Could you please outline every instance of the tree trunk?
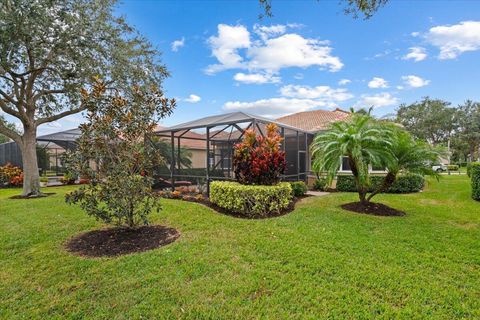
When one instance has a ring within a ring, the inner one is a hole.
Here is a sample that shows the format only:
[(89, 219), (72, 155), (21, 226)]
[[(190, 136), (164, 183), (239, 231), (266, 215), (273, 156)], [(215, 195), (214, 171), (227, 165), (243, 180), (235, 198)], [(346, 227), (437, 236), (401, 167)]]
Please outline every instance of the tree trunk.
[(374, 196), (387, 190), (392, 186), (396, 179), (396, 173), (390, 172), (388, 172), (384, 179), (382, 183), (375, 191), (371, 193), (367, 199), (367, 201), (370, 201)]
[(41, 195), (40, 188), (40, 181), (36, 150), (36, 128), (25, 128), (25, 130), (20, 147), (22, 153), (23, 169), (24, 180), (23, 181), (23, 189), (22, 196), (36, 196)]
[(351, 156), (348, 157), (350, 168), (354, 177), (354, 178), (359, 196), (360, 203), (364, 205), (368, 204), (368, 201), (366, 197), (367, 192), (364, 188), (362, 184), (360, 183), (359, 172), (355, 162)]

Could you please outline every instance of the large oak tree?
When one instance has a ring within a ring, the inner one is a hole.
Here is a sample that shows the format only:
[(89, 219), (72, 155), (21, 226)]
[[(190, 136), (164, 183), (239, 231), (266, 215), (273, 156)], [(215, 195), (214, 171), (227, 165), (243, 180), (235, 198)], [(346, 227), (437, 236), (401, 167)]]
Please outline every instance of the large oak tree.
[(0, 109), (6, 114), (19, 120), (23, 127), (23, 133), (17, 133), (2, 120), (0, 124), (0, 132), (14, 140), (19, 146), (22, 152), (24, 171), (23, 196), (31, 196), (40, 195), (37, 159), (35, 150), (37, 131), (39, 126), (82, 111), (87, 107), (81, 103), (80, 88), (87, 88), (93, 77), (99, 75), (114, 87), (128, 91), (132, 84), (159, 86), (168, 73), (159, 60), (159, 52), (142, 36), (122, 18), (113, 15), (115, 0), (4, 0), (0, 5)]

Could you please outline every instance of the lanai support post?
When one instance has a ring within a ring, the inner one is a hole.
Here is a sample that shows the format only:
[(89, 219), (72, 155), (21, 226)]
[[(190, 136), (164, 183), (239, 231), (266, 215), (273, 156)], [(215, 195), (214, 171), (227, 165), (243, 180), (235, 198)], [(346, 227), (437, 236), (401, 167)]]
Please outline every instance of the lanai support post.
[(207, 127), (206, 130), (206, 172), (207, 192), (207, 197), (209, 197), (210, 193), (210, 168), (209, 164), (210, 152), (210, 127)]
[(171, 135), (171, 159), (171, 169), (170, 167), (171, 173), (171, 187), (172, 191), (175, 191), (174, 170), (175, 172), (175, 140), (174, 133), (172, 130)]
[(296, 131), (297, 147), (297, 180), (297, 181), (301, 180), (299, 179), (300, 171), (300, 146), (299, 135), (299, 131)]

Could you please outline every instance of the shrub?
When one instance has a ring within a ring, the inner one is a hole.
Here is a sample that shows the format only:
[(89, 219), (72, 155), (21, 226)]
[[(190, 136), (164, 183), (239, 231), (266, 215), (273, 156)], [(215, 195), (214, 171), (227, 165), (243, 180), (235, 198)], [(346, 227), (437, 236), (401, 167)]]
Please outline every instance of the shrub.
[(299, 197), (305, 195), (308, 190), (307, 186), (306, 185), (303, 181), (298, 181), (294, 182), (290, 182), (290, 184), (292, 188), (293, 194), (295, 197)]
[(480, 162), (471, 162), (467, 164), (467, 173), (468, 177), (471, 177), (471, 170), (472, 166), (479, 164), (480, 164)]
[(0, 186), (7, 185), (12, 185), (11, 181), (13, 179), (15, 183), (14, 186), (21, 186), (23, 183), (18, 184), (18, 180), (20, 176), (21, 177), (23, 181), (23, 173), (22, 169), (9, 163), (8, 163), (3, 166), (0, 166)]
[[(418, 192), (423, 189), (425, 180), (422, 176), (416, 174), (400, 175), (390, 188), (385, 191), (387, 193), (407, 193)], [(337, 183), (336, 188), (338, 191), (349, 192), (356, 192), (356, 185), (353, 176), (349, 175), (342, 175), (337, 177)], [(377, 188), (382, 182), (385, 176), (372, 176), (370, 180), (371, 182), (368, 192), (371, 192)]]
[(234, 155), (233, 160), (234, 170), (237, 181), (244, 184), (273, 185), (279, 183), (280, 175), (284, 173), (286, 167), (285, 152), (280, 150), (282, 139), (278, 132), (278, 127), (274, 124), (269, 124), (266, 126), (267, 132), (266, 136), (256, 135), (255, 131), (251, 129), (245, 131), (245, 135), (244, 140), (234, 146)]
[(15, 187), (19, 187), (23, 186), (23, 179), (24, 181), (23, 173), (20, 173), (20, 175), (15, 176), (10, 179), (9, 183), (10, 185)]
[(327, 185), (327, 180), (324, 178), (320, 178), (316, 179), (313, 186), (314, 190), (320, 191), (324, 191), (326, 189)]
[(210, 186), (210, 201), (220, 207), (235, 213), (241, 214), (250, 217), (260, 217), (265, 216), (271, 213), (278, 213), (287, 208), (290, 204), (292, 200), (292, 188), (289, 182), (283, 182), (276, 185), (269, 186), (249, 185), (243, 185), (237, 182), (219, 181), (213, 181)]
[(457, 171), (459, 170), (459, 166), (457, 165), (447, 165), (447, 169), (450, 171)]
[(480, 162), (476, 162), (471, 164), (471, 174), (472, 194), (472, 198), (475, 200), (480, 201)]

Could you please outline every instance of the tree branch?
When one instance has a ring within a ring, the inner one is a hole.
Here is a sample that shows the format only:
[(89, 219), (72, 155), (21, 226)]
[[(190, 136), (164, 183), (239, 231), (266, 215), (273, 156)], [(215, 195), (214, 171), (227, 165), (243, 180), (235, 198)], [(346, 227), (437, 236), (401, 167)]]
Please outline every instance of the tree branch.
[(42, 124), (45, 123), (55, 121), (67, 116), (70, 115), (78, 113), (86, 109), (86, 107), (82, 105), (79, 107), (74, 109), (68, 110), (64, 112), (54, 115), (42, 118), (37, 119), (35, 122), (35, 123), (37, 126)]
[(0, 99), (0, 107), (4, 112), (9, 114), (13, 116), (19, 118), (17, 119), (22, 119), (22, 117), (20, 113), (9, 107), (7, 105), (4, 100)]
[(22, 137), (16, 132), (12, 130), (6, 126), (5, 125), (3, 121), (0, 121), (0, 133), (5, 135), (9, 137), (14, 140), (17, 144), (20, 144), (22, 140)]
[(42, 90), (38, 92), (38, 93), (34, 95), (32, 99), (33, 103), (35, 103), (41, 96), (51, 94), (59, 94), (68, 92), (64, 89), (54, 89), (50, 90)]

